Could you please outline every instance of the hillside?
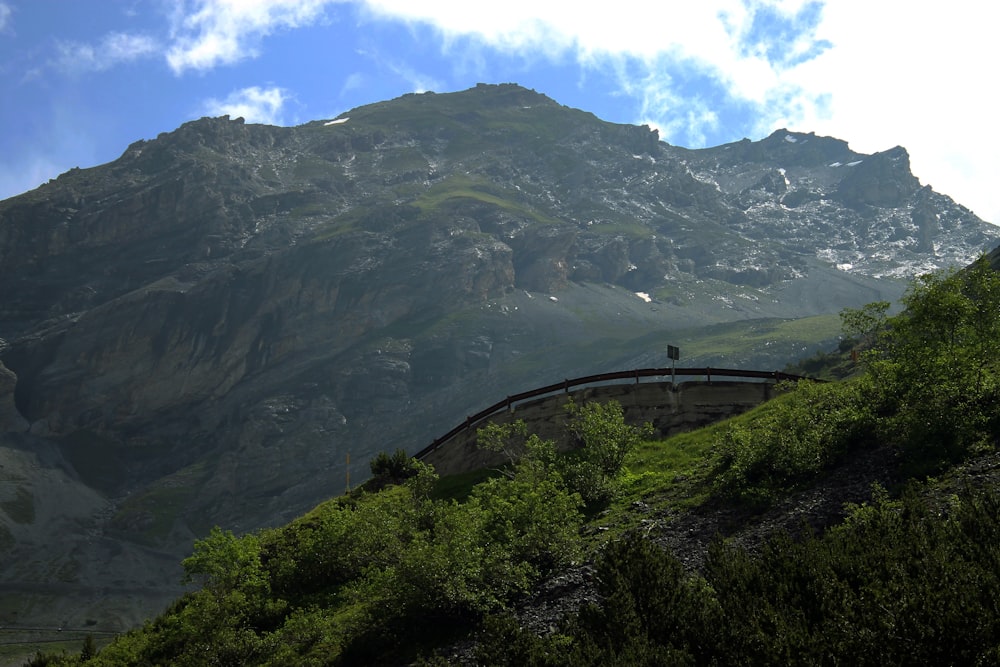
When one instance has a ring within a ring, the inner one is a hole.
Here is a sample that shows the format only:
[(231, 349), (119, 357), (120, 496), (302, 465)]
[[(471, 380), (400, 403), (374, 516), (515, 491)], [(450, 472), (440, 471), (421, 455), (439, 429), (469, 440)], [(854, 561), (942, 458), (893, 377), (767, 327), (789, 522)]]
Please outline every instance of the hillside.
[(247, 125), (241, 119), (205, 118), (127, 147), (118, 161), (71, 171), (36, 190), (0, 203), (0, 464), (4, 465), (0, 501), (0, 622), (77, 627), (96, 620), (112, 631), (131, 627), (181, 593), (179, 562), (215, 524), (240, 534), (285, 523), (345, 489), (349, 455), (355, 481), (377, 451), (416, 451), (469, 415), (505, 395), (563, 378), (628, 368), (661, 366), (667, 342), (682, 346), (685, 364), (773, 370), (836, 339), (840, 309), (901, 296), (907, 278), (934, 267), (965, 264), (996, 243), (1000, 232), (913, 177), (903, 148), (862, 156), (840, 139), (780, 131), (763, 140), (694, 151), (667, 145), (650, 128), (611, 124), (516, 85), (482, 86), (460, 93), (409, 95), (292, 128)]
[[(83, 664), (466, 664), (511, 665), (808, 664), (989, 663), (1000, 645), (998, 549), (1000, 401), (1000, 276), (984, 258), (964, 271), (931, 274), (912, 283), (901, 314), (879, 321), (858, 377), (836, 383), (799, 382), (771, 401), (739, 417), (663, 441), (648, 441), (653, 429), (625, 425), (618, 404), (569, 404), (567, 435), (579, 443), (574, 453), (557, 457), (553, 445), (510, 424), (483, 428), (480, 445), (511, 454), (511, 466), (471, 481), (443, 480), (402, 452), (376, 457), (369, 487), (321, 505), (287, 525), (239, 537), (216, 528), (183, 564), (200, 589), (179, 599), (165, 614), (97, 651), (90, 647)], [(39, 658), (35, 664), (79, 664), (80, 658)]]

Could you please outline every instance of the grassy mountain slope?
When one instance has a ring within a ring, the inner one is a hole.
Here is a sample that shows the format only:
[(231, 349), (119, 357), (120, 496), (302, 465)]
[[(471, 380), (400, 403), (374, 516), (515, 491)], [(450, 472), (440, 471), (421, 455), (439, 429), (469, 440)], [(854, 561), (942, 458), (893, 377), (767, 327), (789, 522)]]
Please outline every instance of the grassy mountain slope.
[(401, 456), (384, 458), (372, 469), (380, 483), (367, 491), (326, 503), (286, 526), (238, 538), (220, 529), (198, 543), (184, 567), (204, 587), (180, 599), (166, 614), (107, 646), (84, 664), (406, 664), (419, 659), (426, 664), (730, 664), (850, 660), (873, 664), (899, 661), (990, 663), (1000, 648), (998, 537), (1000, 408), (1000, 276), (983, 260), (966, 271), (923, 277), (907, 293), (904, 312), (889, 319), (864, 357), (862, 373), (852, 380), (826, 384), (803, 383), (749, 414), (662, 442), (641, 444), (642, 431), (622, 427), (612, 408), (577, 407), (569, 428), (585, 444), (576, 454), (556, 458), (549, 444), (501, 428), (483, 436), (484, 442), (522, 452), (509, 470), (444, 498), (431, 471)]

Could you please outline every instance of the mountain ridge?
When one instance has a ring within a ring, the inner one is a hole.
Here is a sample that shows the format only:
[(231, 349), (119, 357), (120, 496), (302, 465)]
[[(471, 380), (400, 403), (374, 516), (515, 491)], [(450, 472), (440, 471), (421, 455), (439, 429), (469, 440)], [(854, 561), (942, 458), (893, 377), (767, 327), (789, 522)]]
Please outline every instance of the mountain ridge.
[[(694, 340), (710, 325), (738, 328), (750, 320), (817, 317), (813, 333), (781, 334), (726, 355), (703, 351), (690, 364), (779, 367), (838, 333), (830, 318), (841, 308), (900, 296), (901, 279), (937, 265), (963, 264), (1000, 240), (1000, 232), (913, 178), (905, 151), (855, 155), (843, 141), (780, 130), (763, 140), (698, 150), (669, 146), (647, 127), (611, 124), (515, 85), (483, 86), (459, 93), (410, 95), (292, 128), (253, 125), (224, 117), (193, 121), (151, 140), (133, 143), (111, 164), (68, 172), (37, 190), (0, 202), (0, 284), (10, 287), (0, 305), (0, 451), (10, 460), (25, 456), (101, 506), (78, 517), (65, 539), (3, 514), (0, 521), (14, 542), (0, 554), (4, 562), (25, 561), (17, 576), (32, 581), (63, 570), (74, 583), (98, 586), (117, 577), (97, 561), (118, 548), (181, 555), (215, 523), (241, 531), (285, 521), (341, 490), (347, 452), (357, 467), (378, 450), (416, 449), (495, 397), (569, 376), (652, 365), (671, 335)], [(28, 478), (9, 483), (34, 498), (43, 485)], [(175, 591), (176, 572), (165, 572), (159, 583)], [(100, 557), (83, 537), (100, 536)]]

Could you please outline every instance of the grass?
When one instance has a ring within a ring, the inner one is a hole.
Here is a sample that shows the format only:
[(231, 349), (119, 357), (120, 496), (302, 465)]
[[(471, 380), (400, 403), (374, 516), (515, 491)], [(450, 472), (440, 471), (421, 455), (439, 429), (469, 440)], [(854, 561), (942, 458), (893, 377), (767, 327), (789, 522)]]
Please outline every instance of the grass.
[(562, 225), (561, 221), (535, 209), (518, 203), (495, 193), (486, 180), (462, 175), (452, 176), (433, 186), (413, 203), (424, 213), (430, 213), (455, 200), (468, 199), (496, 206), (512, 214), (531, 219), (538, 223), (550, 225)]
[(324, 224), (318, 231), (314, 239), (316, 241), (328, 241), (355, 231), (358, 229), (358, 217), (350, 213), (338, 217), (328, 223)]
[(92, 635), (99, 650), (112, 641), (112, 636), (102, 632), (90, 632), (83, 630), (66, 630), (59, 632), (48, 630), (23, 630), (15, 628), (0, 628), (0, 665), (20, 665), (31, 659), (39, 652), (50, 654), (78, 654), (81, 650), (88, 634)]
[(691, 480), (701, 470), (715, 440), (717, 429), (711, 427), (688, 433), (680, 434), (663, 440), (644, 442), (636, 451), (632, 452), (626, 461), (622, 485), (623, 500), (630, 502), (648, 499), (654, 495), (666, 493), (678, 485)]
[(638, 239), (647, 239), (655, 236), (655, 231), (652, 227), (640, 223), (630, 222), (604, 222), (590, 226), (590, 230), (597, 234), (605, 236), (623, 236)]
[(815, 344), (836, 336), (840, 329), (840, 319), (838, 315), (829, 314), (797, 319), (771, 319), (739, 321), (698, 329), (695, 335), (683, 339), (684, 349), (686, 357), (695, 357), (705, 355), (723, 355), (746, 354), (752, 351), (763, 349), (772, 344), (800, 343), (805, 344)]
[(293, 171), (293, 178), (300, 181), (308, 181), (319, 178), (328, 178), (333, 175), (342, 176), (342, 170), (336, 165), (326, 160), (310, 155), (306, 154), (298, 156)]
[(330, 206), (322, 202), (313, 202), (292, 208), (289, 212), (289, 216), (295, 219), (328, 215), (330, 211)]
[(391, 152), (381, 161), (380, 168), (384, 171), (402, 173), (414, 171), (427, 172), (429, 169), (429, 165), (426, 159), (420, 151), (415, 148), (401, 148)]

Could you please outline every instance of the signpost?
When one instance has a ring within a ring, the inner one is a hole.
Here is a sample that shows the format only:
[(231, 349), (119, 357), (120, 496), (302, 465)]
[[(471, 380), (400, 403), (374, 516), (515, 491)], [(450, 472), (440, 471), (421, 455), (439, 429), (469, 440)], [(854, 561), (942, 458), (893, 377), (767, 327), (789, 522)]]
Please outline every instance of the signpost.
[(672, 387), (675, 387), (675, 376), (676, 362), (679, 358), (679, 348), (672, 345), (667, 345), (667, 351), (668, 357), (672, 363), (672, 368), (671, 379)]

